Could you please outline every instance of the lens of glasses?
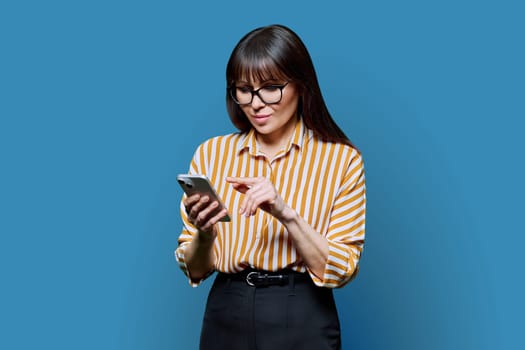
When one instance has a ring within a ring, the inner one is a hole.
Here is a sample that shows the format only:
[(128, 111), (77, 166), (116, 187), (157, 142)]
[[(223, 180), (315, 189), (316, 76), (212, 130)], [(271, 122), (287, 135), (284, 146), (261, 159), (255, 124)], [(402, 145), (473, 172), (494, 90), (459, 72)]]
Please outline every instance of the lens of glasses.
[(233, 90), (233, 97), (235, 101), (239, 104), (251, 104), (253, 97), (256, 93), (262, 101), (267, 104), (271, 104), (280, 102), (282, 95), (282, 90), (284, 86), (280, 85), (272, 85), (263, 87), (255, 91), (247, 87), (235, 87)]

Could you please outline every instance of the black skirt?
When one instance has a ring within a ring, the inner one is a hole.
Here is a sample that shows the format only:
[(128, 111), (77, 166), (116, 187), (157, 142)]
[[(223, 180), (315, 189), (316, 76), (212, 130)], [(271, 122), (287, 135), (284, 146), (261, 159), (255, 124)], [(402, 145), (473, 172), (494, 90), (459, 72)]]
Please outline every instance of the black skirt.
[[(206, 307), (200, 341), (200, 350), (252, 350), (281, 349), (322, 350), (341, 349), (340, 327), (332, 290), (315, 286), (309, 275), (288, 270), (276, 272), (261, 272), (247, 271), (237, 274), (218, 274), (210, 291)], [(250, 278), (246, 279), (251, 272)]]

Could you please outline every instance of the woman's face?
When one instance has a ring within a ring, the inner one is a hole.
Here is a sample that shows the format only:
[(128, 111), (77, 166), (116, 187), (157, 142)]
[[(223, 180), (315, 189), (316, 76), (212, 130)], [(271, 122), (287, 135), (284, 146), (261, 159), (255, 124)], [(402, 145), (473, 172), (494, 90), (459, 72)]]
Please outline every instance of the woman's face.
[[(286, 85), (282, 89), (282, 97), (280, 102), (272, 104), (265, 103), (257, 94), (254, 94), (251, 104), (240, 105), (240, 107), (258, 134), (268, 142), (277, 143), (284, 141), (284, 139), (288, 140), (295, 128), (299, 96), (296, 85), (291, 82), (270, 80), (272, 81), (238, 81), (235, 86), (243, 88), (245, 91), (256, 90), (266, 87)], [(264, 94), (260, 90), (259, 94)]]

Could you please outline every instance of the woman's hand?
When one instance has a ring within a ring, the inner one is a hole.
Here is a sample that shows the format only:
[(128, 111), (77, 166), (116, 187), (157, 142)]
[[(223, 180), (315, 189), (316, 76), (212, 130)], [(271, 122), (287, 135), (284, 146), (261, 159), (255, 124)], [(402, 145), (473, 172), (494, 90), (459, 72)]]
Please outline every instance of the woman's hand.
[(257, 208), (261, 208), (275, 217), (285, 226), (293, 242), (293, 244), (306, 264), (312, 271), (317, 276), (322, 279), (329, 252), (328, 242), (326, 238), (318, 233), (302, 218), (291, 207), (286, 204), (269, 179), (262, 177), (252, 178), (248, 177), (244, 178), (231, 177), (227, 177), (226, 181), (232, 184), (235, 189), (245, 195), (240, 207), (240, 214), (246, 216), (255, 215)]
[(234, 189), (244, 194), (244, 199), (240, 206), (240, 215), (251, 216), (255, 214), (258, 207), (279, 219), (282, 218), (287, 207), (284, 201), (268, 178), (262, 177), (255, 178), (251, 177), (240, 178), (238, 177), (227, 177), (225, 180), (233, 185)]
[(216, 211), (219, 205), (217, 201), (210, 202), (210, 198), (206, 195), (202, 196), (196, 194), (187, 198), (183, 201), (183, 205), (185, 206), (188, 219), (200, 232), (205, 234), (207, 238), (213, 239), (217, 235), (214, 229), (214, 225), (222, 218), (227, 215), (227, 211), (224, 209), (218, 212)]
[(223, 217), (227, 215), (227, 211), (223, 209), (217, 212), (218, 204), (216, 201), (210, 201), (209, 196), (196, 194), (184, 199), (183, 203), (189, 222), (197, 228), (198, 232), (185, 251), (185, 261), (192, 280), (198, 281), (205, 277), (215, 266), (215, 256), (213, 250), (214, 242), (217, 235), (215, 228), (215, 224)]

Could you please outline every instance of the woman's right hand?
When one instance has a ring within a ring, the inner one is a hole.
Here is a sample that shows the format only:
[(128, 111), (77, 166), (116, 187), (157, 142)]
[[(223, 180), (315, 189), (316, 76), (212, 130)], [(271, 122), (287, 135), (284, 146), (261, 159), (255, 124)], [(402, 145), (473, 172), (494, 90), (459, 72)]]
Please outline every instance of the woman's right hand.
[(220, 204), (216, 201), (210, 202), (209, 196), (196, 194), (186, 198), (183, 202), (190, 223), (196, 227), (200, 233), (203, 233), (206, 237), (211, 239), (215, 238), (216, 234), (214, 227), (219, 220), (227, 215), (226, 208), (218, 212), (216, 210)]

